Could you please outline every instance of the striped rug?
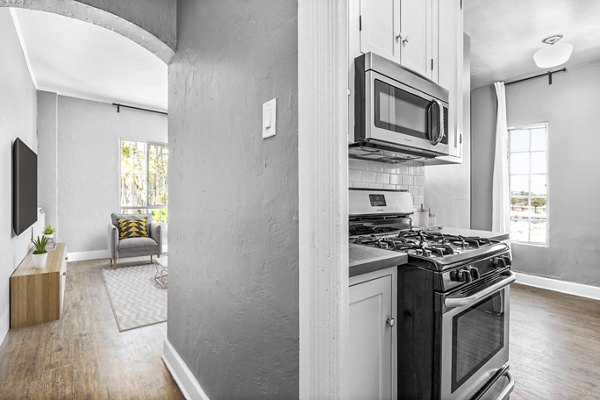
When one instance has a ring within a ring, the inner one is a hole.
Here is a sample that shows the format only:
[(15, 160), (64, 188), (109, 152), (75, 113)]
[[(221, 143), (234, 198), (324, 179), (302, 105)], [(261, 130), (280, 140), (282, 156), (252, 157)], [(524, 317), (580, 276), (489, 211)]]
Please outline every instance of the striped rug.
[(146, 264), (131, 266), (120, 266), (114, 271), (110, 266), (102, 270), (103, 279), (118, 327), (119, 331), (124, 331), (167, 321), (167, 289), (160, 288), (154, 279), (156, 271), (155, 264)]

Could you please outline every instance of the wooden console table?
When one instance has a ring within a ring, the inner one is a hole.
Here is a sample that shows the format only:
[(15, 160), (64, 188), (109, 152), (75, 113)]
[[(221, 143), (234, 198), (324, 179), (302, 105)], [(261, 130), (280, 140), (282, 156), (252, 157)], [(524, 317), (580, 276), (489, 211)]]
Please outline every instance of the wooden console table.
[(11, 309), (10, 314), (11, 328), (17, 328), (60, 319), (64, 300), (64, 293), (66, 281), (67, 262), (66, 255), (66, 247), (64, 243), (58, 243), (54, 249), (48, 253), (46, 268), (38, 269), (33, 267), (32, 251), (30, 251), (11, 276), (10, 281), (10, 287)]

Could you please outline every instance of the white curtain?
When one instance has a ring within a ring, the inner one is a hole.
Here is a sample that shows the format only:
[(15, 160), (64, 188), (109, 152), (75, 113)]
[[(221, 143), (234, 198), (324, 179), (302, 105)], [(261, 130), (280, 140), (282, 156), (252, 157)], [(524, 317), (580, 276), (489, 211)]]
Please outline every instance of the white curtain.
[(509, 224), (510, 202), (509, 189), (508, 166), (508, 152), (507, 148), (508, 142), (508, 137), (506, 111), (505, 86), (503, 82), (494, 82), (497, 101), (496, 133), (493, 179), (492, 218), (492, 230), (498, 232), (509, 232)]

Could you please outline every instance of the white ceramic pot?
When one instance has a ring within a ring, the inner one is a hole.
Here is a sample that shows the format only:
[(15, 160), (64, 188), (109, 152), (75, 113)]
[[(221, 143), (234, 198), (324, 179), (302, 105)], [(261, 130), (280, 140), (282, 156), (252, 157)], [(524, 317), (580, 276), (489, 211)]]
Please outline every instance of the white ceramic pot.
[(46, 253), (42, 254), (32, 254), (33, 262), (35, 268), (45, 268), (47, 260), (48, 254), (49, 253)]

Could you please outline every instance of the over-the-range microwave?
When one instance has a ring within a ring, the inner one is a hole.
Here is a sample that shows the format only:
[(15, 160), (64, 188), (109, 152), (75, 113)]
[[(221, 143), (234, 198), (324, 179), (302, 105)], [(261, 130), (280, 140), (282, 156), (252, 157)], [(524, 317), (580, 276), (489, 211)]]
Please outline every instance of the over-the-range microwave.
[(434, 82), (424, 77), (374, 53), (367, 53), (355, 58), (354, 125), (354, 139), (350, 145), (350, 156), (381, 161), (396, 162), (418, 158), (431, 158), (449, 154), (448, 137), (448, 91)]

